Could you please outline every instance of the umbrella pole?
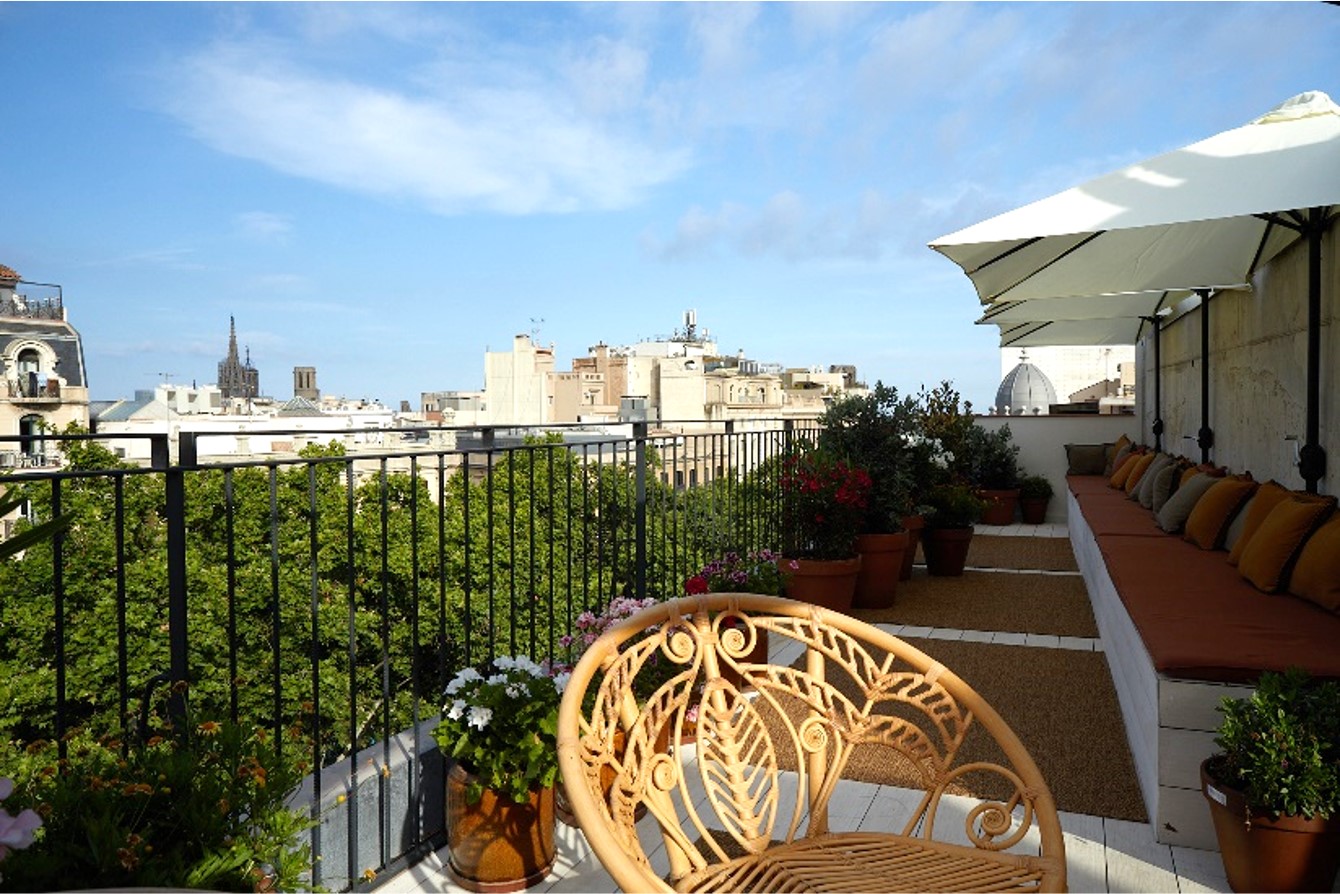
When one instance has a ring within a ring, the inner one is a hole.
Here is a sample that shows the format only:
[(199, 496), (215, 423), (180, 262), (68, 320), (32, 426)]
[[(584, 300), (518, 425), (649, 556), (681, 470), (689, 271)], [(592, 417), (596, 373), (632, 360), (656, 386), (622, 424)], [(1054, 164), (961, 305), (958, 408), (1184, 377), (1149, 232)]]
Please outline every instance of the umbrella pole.
[(1298, 468), (1304, 480), (1307, 493), (1317, 493), (1319, 479), (1324, 476), (1326, 469), (1326, 456), (1319, 439), (1320, 342), (1322, 241), (1327, 228), (1326, 208), (1311, 208), (1305, 229), (1309, 247), (1308, 268), (1309, 291), (1308, 296), (1307, 368), (1306, 420), (1305, 443), (1299, 454)]
[(1210, 450), (1214, 442), (1214, 436), (1209, 424), (1209, 303), (1211, 295), (1210, 290), (1195, 290), (1201, 299), (1201, 389), (1202, 393), (1201, 424), (1197, 437), (1197, 443), (1201, 450), (1201, 463), (1209, 463)]
[(1154, 355), (1153, 359), (1154, 375), (1154, 417), (1151, 429), (1154, 439), (1155, 452), (1162, 452), (1162, 436), (1165, 427), (1161, 414), (1161, 399), (1160, 382), (1161, 370), (1160, 347), (1160, 322), (1157, 315), (1140, 318), (1151, 324), (1153, 333), (1153, 345)]

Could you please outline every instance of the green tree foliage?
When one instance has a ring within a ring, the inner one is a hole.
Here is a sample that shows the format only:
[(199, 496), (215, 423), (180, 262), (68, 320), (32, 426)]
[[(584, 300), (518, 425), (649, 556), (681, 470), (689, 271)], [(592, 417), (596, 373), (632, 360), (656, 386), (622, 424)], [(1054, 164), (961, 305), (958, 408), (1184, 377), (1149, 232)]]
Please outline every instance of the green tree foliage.
[[(315, 738), (322, 763), (362, 748), (439, 711), (443, 687), (455, 671), (507, 653), (564, 659), (559, 641), (583, 610), (598, 610), (618, 595), (678, 596), (692, 571), (726, 550), (777, 546), (775, 473), (763, 444), (739, 470), (726, 469), (698, 487), (678, 488), (661, 480), (662, 460), (655, 449), (646, 450), (644, 543), (638, 548), (638, 477), (634, 451), (623, 442), (574, 447), (551, 434), (514, 449), (396, 459), (347, 455), (339, 443), (304, 448), (298, 461), (240, 464), (179, 472), (184, 494), (191, 711), (198, 719), (233, 719), (280, 733), (298, 723)], [(19, 743), (53, 737), (58, 665), (64, 663), (64, 723), (119, 734), (142, 706), (142, 696), (169, 668), (166, 473), (129, 466), (91, 439), (62, 441), (67, 466), (60, 477), (12, 484), (5, 498), (26, 501), (37, 521), (69, 513), (70, 528), (0, 563), (0, 670), (0, 742)], [(65, 653), (55, 654), (58, 608)]]

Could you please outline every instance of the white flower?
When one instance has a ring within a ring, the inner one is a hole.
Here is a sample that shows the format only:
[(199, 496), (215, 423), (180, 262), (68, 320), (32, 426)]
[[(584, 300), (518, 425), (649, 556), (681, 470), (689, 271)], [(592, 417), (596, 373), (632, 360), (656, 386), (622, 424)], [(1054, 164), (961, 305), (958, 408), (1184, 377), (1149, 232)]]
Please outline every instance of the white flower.
[(525, 687), (519, 683), (513, 682), (509, 682), (504, 689), (509, 698), (516, 699), (523, 697), (526, 693)]
[(571, 677), (571, 673), (567, 672), (561, 672), (553, 678), (555, 686), (559, 694), (563, 693), (566, 686)]
[[(5, 809), (0, 809), (0, 860), (12, 850), (25, 849), (33, 843), (35, 830), (43, 824), (40, 816), (31, 809), (24, 809), (16, 816), (11, 816)], [(0, 778), (0, 802), (12, 793), (15, 784), (8, 778)]]
[(452, 720), (459, 720), (464, 715), (467, 705), (465, 701), (461, 699), (455, 699), (447, 713), (447, 717)]
[(460, 691), (466, 684), (482, 679), (481, 675), (473, 668), (465, 668), (456, 674), (456, 675), (448, 684), (445, 691), (447, 695), (453, 695)]
[(467, 721), (468, 725), (481, 730), (485, 728), (491, 720), (493, 712), (489, 708), (478, 706), (471, 706), (469, 709), (469, 715)]

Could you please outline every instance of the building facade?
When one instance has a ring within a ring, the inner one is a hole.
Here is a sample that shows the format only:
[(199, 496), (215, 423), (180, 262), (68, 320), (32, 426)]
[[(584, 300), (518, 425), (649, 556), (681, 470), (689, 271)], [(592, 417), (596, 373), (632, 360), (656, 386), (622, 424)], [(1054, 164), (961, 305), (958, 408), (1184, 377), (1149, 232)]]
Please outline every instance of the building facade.
[(89, 427), (89, 401), (82, 344), (78, 332), (67, 322), (61, 286), (24, 281), (13, 269), (0, 264), (0, 363), (3, 367), (3, 384), (0, 388), (0, 437), (0, 468), (45, 466), (57, 462), (41, 435), (66, 428), (71, 421), (85, 428)]

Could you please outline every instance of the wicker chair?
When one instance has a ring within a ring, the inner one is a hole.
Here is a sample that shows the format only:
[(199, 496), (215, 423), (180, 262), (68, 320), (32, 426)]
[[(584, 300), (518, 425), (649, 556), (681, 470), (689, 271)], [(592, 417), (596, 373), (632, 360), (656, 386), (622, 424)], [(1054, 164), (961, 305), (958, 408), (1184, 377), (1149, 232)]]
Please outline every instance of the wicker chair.
[[(576, 820), (606, 870), (624, 891), (1063, 891), (1067, 882), (1063, 839), (1052, 795), (1022, 743), (982, 698), (950, 671), (907, 643), (851, 617), (786, 599), (750, 594), (710, 594), (658, 604), (614, 626), (586, 650), (565, 690), (559, 717), (558, 751), (566, 794)], [(878, 799), (856, 831), (829, 831), (830, 801), (857, 748), (871, 749), (918, 780), (922, 791), (903, 800), (909, 818), (895, 830), (892, 801)], [(974, 722), (995, 741), (1002, 762), (955, 759)], [(795, 655), (790, 665), (745, 660), (765, 630), (775, 655)], [(698, 707), (694, 748), (681, 744), (695, 703)], [(634, 811), (643, 803), (650, 817), (639, 830)], [(868, 828), (883, 803), (882, 828)], [(990, 779), (982, 795), (973, 786), (983, 777)]]

